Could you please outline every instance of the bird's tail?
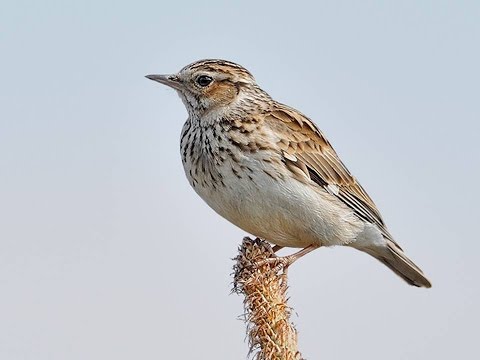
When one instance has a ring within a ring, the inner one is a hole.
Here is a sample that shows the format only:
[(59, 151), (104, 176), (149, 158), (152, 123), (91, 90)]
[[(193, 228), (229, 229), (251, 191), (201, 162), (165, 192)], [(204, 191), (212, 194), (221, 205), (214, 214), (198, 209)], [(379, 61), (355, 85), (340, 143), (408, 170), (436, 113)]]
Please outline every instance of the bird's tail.
[(415, 286), (420, 287), (431, 288), (431, 283), (425, 276), (420, 268), (416, 265), (408, 258), (400, 247), (394, 242), (386, 238), (386, 246), (378, 246), (374, 248), (362, 248), (361, 250), (371, 255), (384, 264), (409, 284)]

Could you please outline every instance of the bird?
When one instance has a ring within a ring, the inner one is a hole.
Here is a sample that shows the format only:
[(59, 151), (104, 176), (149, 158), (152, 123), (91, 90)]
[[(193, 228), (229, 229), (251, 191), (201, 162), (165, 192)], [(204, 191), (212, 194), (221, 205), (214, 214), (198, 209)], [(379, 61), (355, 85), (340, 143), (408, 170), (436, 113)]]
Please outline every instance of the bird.
[(206, 59), (193, 62), (176, 73), (168, 75), (145, 75), (149, 79), (175, 89), (187, 109), (188, 117), (181, 132), (180, 151), (186, 177), (197, 194), (218, 214), (243, 230), (273, 244), (274, 252), (284, 247), (302, 249), (291, 255), (283, 257), (286, 266), (319, 247), (347, 246), (369, 254), (384, 264), (409, 284), (418, 287), (430, 288), (431, 284), (420, 268), (406, 256), (403, 250), (390, 233), (375, 203), (344, 164), (324, 134), (310, 118), (293, 108), (276, 101), (256, 83), (255, 77), (245, 68), (231, 61), (216, 59)]

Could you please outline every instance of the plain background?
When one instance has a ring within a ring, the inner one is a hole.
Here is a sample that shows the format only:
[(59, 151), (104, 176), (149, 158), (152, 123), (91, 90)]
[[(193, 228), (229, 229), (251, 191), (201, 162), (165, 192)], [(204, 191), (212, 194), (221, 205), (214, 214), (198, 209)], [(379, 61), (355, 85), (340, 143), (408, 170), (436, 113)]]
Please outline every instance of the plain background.
[(200, 58), (224, 58), (244, 65), (271, 96), (304, 112), (322, 128), (347, 165), (376, 201), (394, 236), (433, 281), (432, 290), (411, 288), (372, 258), (348, 248), (321, 249), (302, 259), (290, 269), (290, 303), (294, 308), (301, 352), (307, 359), (477, 359), (480, 288), (479, 273), (480, 91), (480, 2), (466, 1), (261, 2), (137, 1), (1, 1), (0, 10), (0, 358), (5, 360), (148, 359), (245, 359), (247, 354), (241, 297), (230, 294), (232, 259), (244, 233), (215, 214), (190, 188), (184, 176), (179, 154), (179, 134), (187, 113), (175, 92), (144, 78), (146, 74), (175, 72), (185, 65)]

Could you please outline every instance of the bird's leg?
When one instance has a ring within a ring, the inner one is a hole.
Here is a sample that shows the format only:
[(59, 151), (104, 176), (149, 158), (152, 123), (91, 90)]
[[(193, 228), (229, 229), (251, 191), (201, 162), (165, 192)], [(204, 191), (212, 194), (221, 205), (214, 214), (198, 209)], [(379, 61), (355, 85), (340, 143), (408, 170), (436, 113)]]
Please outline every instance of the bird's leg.
[[(293, 254), (287, 256), (281, 257), (273, 257), (263, 260), (259, 261), (257, 265), (262, 266), (266, 264), (274, 265), (279, 271), (282, 267), (285, 273), (286, 273), (289, 266), (293, 264), (297, 260), (303, 256), (320, 247), (321, 245), (313, 244)], [(272, 251), (275, 251), (275, 245)]]
[(320, 247), (320, 245), (313, 244), (293, 254), (278, 259), (285, 259), (284, 264), (287, 267), (294, 263), (295, 261), (314, 250)]

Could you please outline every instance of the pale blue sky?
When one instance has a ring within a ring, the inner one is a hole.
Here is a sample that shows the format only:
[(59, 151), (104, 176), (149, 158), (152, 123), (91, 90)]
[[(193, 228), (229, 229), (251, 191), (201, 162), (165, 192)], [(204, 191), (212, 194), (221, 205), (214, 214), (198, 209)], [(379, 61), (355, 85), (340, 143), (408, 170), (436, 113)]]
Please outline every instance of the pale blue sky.
[(200, 58), (224, 58), (245, 65), (271, 96), (304, 112), (322, 128), (343, 159), (378, 204), (394, 236), (433, 281), (432, 290), (410, 288), (387, 269), (364, 254), (347, 249), (321, 249), (300, 260), (290, 271), (290, 293), (302, 354), (309, 359), (453, 359), (479, 359), (477, 336), (480, 319), (479, 236), (480, 128), (480, 3), (475, 1), (310, 1), (281, 2), (37, 1), (1, 1), (0, 12), (0, 360), (187, 359), (244, 359), (247, 354), (244, 324), (236, 318), (242, 313), (242, 298), (230, 294), (232, 258), (244, 233), (215, 214), (190, 188), (184, 176), (179, 154), (179, 133), (187, 114), (175, 92), (145, 79), (144, 74), (173, 72)]

